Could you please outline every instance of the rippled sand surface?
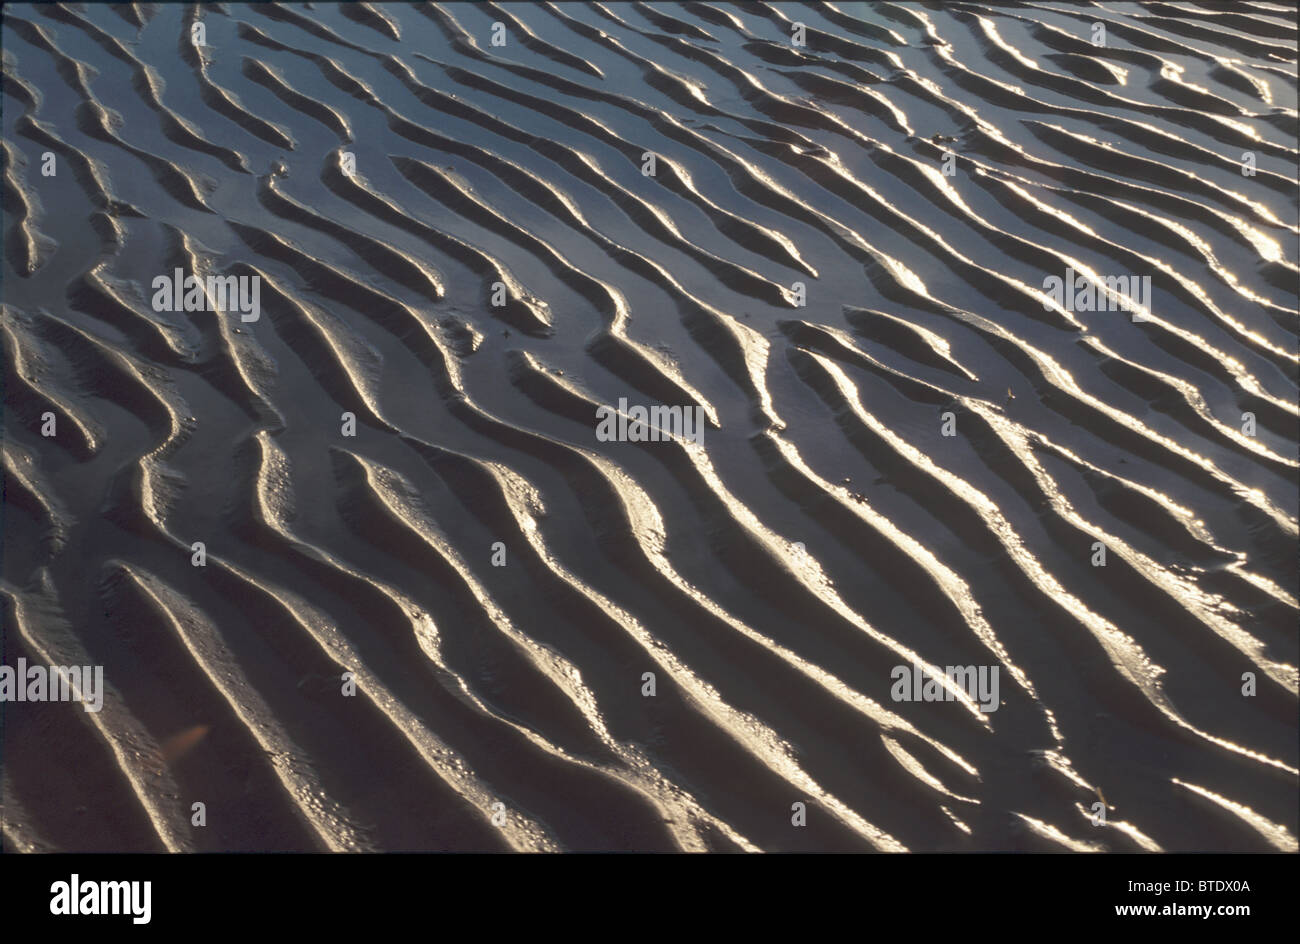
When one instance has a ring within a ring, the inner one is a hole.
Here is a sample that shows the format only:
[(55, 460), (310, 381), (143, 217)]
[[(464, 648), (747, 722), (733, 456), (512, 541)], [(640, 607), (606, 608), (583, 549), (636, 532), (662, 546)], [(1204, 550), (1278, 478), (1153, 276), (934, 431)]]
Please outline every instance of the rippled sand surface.
[[(104, 705), (3, 704), (3, 844), (17, 850), (1297, 850), (1297, 38), (1292, 9), (1273, 3), (631, 4), (26, 5), (4, 6), (4, 663), (103, 665)], [(153, 280), (175, 272), (260, 279), (260, 316), (155, 308)], [(597, 437), (597, 408), (620, 404), (698, 408), (702, 436), (637, 443)], [(996, 711), (963, 689), (940, 701), (895, 700), (898, 668), (997, 667)], [(1066, 275), (1150, 278), (1141, 311), (1088, 310), (1044, 291)]]

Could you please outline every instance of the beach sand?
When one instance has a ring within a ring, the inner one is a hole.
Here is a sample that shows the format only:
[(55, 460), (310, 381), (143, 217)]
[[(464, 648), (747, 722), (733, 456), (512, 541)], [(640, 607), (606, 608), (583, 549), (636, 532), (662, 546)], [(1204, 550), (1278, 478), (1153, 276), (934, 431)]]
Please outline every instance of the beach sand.
[[(1280, 4), (682, 4), (4, 5), (4, 354), (3, 663), (103, 666), (104, 703), (4, 702), (2, 843), (7, 850), (1297, 851), (1297, 33)], [(699, 436), (597, 436), (601, 409), (694, 410)], [(903, 692), (895, 678), (948, 677), (948, 667), (983, 669), (997, 691)], [(190, 276), (234, 279), (224, 307), (180, 291)], [(1071, 289), (1118, 285), (1128, 300)]]

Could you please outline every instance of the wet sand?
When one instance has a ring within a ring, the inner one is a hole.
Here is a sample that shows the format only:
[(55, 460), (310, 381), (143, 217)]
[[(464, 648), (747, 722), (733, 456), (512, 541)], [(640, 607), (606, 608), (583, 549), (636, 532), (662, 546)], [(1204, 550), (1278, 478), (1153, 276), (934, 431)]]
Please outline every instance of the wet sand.
[[(105, 704), (3, 703), (3, 847), (7, 850), (1297, 851), (1297, 34), (1283, 4), (727, 4), (4, 5), (4, 352), (3, 663), (103, 665)], [(181, 273), (259, 281), (257, 316), (155, 305), (155, 278)], [(620, 403), (699, 410), (701, 440), (599, 438), (598, 409)], [(937, 701), (895, 699), (898, 668), (998, 667), (996, 711), (963, 690)], [(1068, 272), (1150, 280), (1140, 319), (1044, 291)]]

